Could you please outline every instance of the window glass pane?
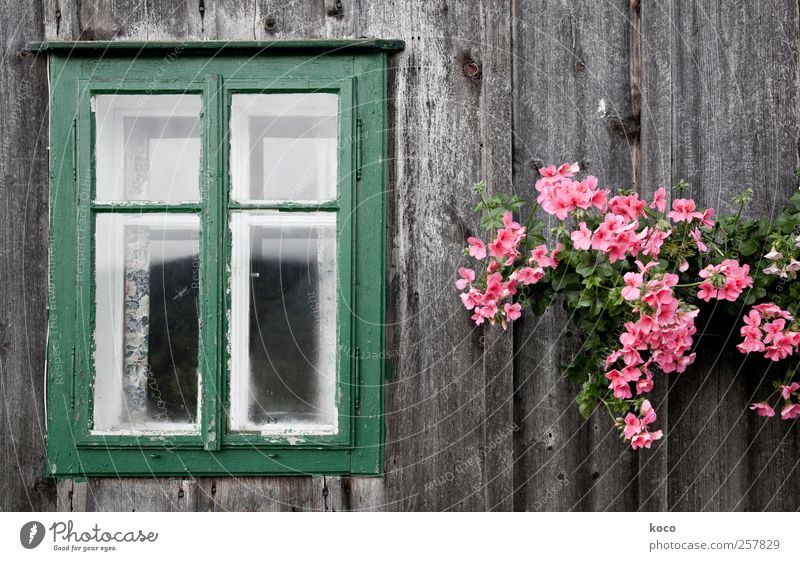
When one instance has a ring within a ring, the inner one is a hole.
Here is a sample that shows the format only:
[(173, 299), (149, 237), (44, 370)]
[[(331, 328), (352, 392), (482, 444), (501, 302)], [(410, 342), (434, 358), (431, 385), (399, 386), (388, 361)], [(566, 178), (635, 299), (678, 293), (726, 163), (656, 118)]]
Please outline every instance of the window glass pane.
[(197, 95), (97, 95), (93, 99), (96, 121), (96, 199), (103, 201), (142, 201), (175, 202), (199, 200), (200, 151), (200, 122), (201, 98)]
[(294, 94), (233, 94), (231, 110), (231, 153), (232, 197), (238, 201), (316, 201), (331, 200), (336, 198), (338, 95), (326, 93), (298, 93)]
[(95, 431), (141, 431), (164, 430), (171, 432), (195, 430), (198, 398), (198, 354), (199, 220), (197, 216), (174, 214), (147, 215), (99, 214), (96, 223), (96, 301), (94, 427)]
[(334, 214), (310, 213), (276, 214), (245, 212), (232, 214), (233, 247), (231, 332), (232, 360), (230, 428), (235, 431), (257, 431), (275, 434), (335, 434), (337, 427), (335, 395), (336, 381), (336, 218)]

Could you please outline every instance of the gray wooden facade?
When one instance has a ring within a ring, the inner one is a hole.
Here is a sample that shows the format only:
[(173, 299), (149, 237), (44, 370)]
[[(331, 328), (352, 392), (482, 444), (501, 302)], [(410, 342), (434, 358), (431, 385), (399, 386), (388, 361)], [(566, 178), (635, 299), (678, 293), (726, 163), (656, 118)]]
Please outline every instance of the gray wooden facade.
[[(574, 353), (578, 339), (559, 309), (539, 318), (527, 316), (509, 333), (472, 328), (452, 286), (466, 236), (477, 227), (469, 184), (484, 177), (491, 187), (531, 195), (538, 165), (577, 159), (606, 186), (636, 186), (644, 193), (685, 178), (701, 203), (727, 212), (732, 194), (749, 185), (756, 191), (752, 212), (775, 213), (795, 189), (793, 170), (799, 164), (800, 108), (800, 14), (796, 0), (695, 0), (257, 0), (2, 0), (0, 90), (0, 439), (0, 507), (5, 510), (791, 510), (800, 509), (800, 427), (774, 420), (766, 422), (745, 410), (758, 388), (768, 383), (761, 372), (743, 371), (740, 355), (711, 349), (686, 374), (674, 375), (654, 399), (667, 437), (650, 451), (635, 453), (622, 444), (606, 416), (582, 420), (573, 401), (575, 389), (558, 367)], [(379, 478), (330, 477), (52, 480), (45, 477), (44, 370), (47, 307), (48, 101), (45, 57), (24, 52), (30, 42), (46, 40), (250, 40), (363, 37), (405, 39), (406, 49), (391, 59), (391, 206), (387, 244), (392, 264), (387, 353), (394, 358), (393, 378), (386, 384), (386, 475)]]

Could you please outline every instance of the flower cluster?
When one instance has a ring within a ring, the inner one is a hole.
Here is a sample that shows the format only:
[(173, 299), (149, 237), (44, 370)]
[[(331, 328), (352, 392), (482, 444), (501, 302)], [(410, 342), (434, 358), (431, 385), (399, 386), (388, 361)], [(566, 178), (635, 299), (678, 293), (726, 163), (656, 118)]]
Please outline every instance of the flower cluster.
[[(766, 260), (770, 261), (770, 265), (762, 271), (768, 275), (773, 275), (784, 279), (788, 278), (794, 280), (800, 268), (800, 262), (792, 255), (788, 253), (785, 257), (782, 252), (778, 251), (774, 245), (771, 249), (764, 257)], [(791, 249), (800, 248), (800, 235), (794, 239), (794, 247)]]
[(732, 259), (726, 259), (717, 265), (709, 265), (699, 273), (700, 278), (706, 279), (699, 286), (697, 297), (707, 302), (714, 298), (721, 300), (736, 301), (745, 289), (753, 286), (753, 279), (748, 275), (750, 266), (746, 264), (740, 266), (738, 262)]
[(644, 277), (649, 269), (637, 261), (640, 273), (626, 273), (626, 282), (634, 281), (624, 288), (626, 299), (634, 301), (633, 313), (637, 319), (624, 323), (624, 332), (618, 337), (621, 348), (612, 352), (605, 360), (606, 369), (620, 360), (625, 364), (621, 370), (614, 368), (604, 375), (610, 382), (609, 388), (617, 399), (630, 399), (633, 393), (629, 385), (633, 382), (637, 395), (651, 391), (653, 387), (652, 367), (657, 366), (663, 373), (682, 372), (695, 361), (696, 353), (690, 353), (696, 328), (693, 322), (699, 310), (681, 302), (674, 296), (672, 287), (677, 284), (678, 276), (670, 273), (660, 274), (645, 283)]
[(568, 214), (578, 209), (586, 210), (593, 206), (599, 209), (605, 209), (608, 191), (597, 189), (598, 179), (593, 176), (588, 176), (581, 182), (575, 181), (571, 178), (581, 170), (577, 163), (570, 164), (563, 164), (558, 168), (552, 166), (539, 169), (541, 177), (534, 186), (539, 193), (537, 201), (546, 212), (556, 215), (561, 220), (567, 218)]
[(652, 431), (648, 431), (648, 425), (655, 421), (658, 417), (649, 400), (644, 400), (640, 406), (639, 417), (633, 413), (628, 413), (623, 419), (616, 421), (623, 426), (623, 438), (628, 441), (633, 449), (646, 448), (650, 448), (653, 442), (662, 438), (663, 434), (662, 430)]
[[(781, 408), (781, 419), (786, 420), (790, 420), (800, 418), (800, 403), (797, 401), (800, 397), (800, 384), (796, 382), (779, 385), (778, 390), (783, 401), (783, 405)], [(750, 405), (750, 409), (756, 411), (760, 416), (771, 417), (775, 417), (775, 410), (766, 402), (759, 402)]]
[(508, 323), (521, 317), (522, 307), (520, 303), (512, 301), (520, 286), (526, 286), (538, 283), (545, 276), (545, 269), (558, 267), (558, 262), (556, 257), (561, 248), (560, 244), (551, 252), (543, 243), (530, 251), (530, 256), (517, 266), (514, 265), (521, 260), (520, 244), (526, 237), (526, 228), (514, 221), (511, 212), (506, 211), (502, 218), (503, 227), (497, 230), (494, 240), (488, 244), (489, 252), (487, 260), (487, 244), (475, 237), (468, 238), (469, 247), (468, 254), (481, 261), (486, 261), (485, 288), (481, 289), (475, 287), (476, 274), (473, 269), (459, 268), (458, 272), (460, 277), (456, 282), (456, 287), (460, 290), (468, 290), (460, 295), (465, 309), (473, 311), (472, 319), (478, 326), (488, 320), (490, 324), (500, 323), (505, 329)]
[(791, 322), (795, 319), (786, 311), (771, 303), (765, 303), (753, 307), (744, 318), (745, 325), (739, 330), (744, 340), (736, 346), (742, 353), (763, 352), (766, 358), (776, 361), (780, 361), (793, 354), (800, 344), (800, 333), (790, 329), (786, 322)]
[[(477, 268), (459, 268), (456, 285), (474, 324), (508, 325), (521, 317), (524, 307), (542, 314), (557, 293), (564, 295), (564, 303), (585, 335), (584, 350), (567, 366), (568, 374), (582, 385), (577, 404), (586, 415), (602, 403), (621, 429), (621, 436), (633, 449), (648, 448), (663, 436), (660, 430), (649, 430), (657, 415), (645, 395), (652, 391), (659, 375), (685, 371), (695, 360), (696, 319), (701, 310), (691, 302), (754, 303), (765, 296), (772, 278), (793, 278), (800, 267), (795, 250), (800, 248), (800, 238), (788, 235), (800, 221), (800, 212), (787, 212), (782, 232), (774, 234), (754, 220), (741, 219), (742, 209), (749, 199), (744, 196), (732, 202), (741, 205), (738, 214), (716, 217), (714, 208), (701, 209), (692, 198), (676, 198), (668, 205), (668, 190), (660, 186), (648, 199), (633, 191), (611, 195), (610, 190), (599, 187), (596, 176), (577, 177), (580, 169), (577, 163), (541, 168), (535, 185), (537, 206), (560, 221), (547, 233), (542, 221), (535, 220), (535, 205), (523, 227), (513, 216), (525, 203), (519, 197), (501, 194), (485, 198), (483, 182), (473, 189), (481, 197), (482, 227), (490, 232), (489, 241), (469, 236), (465, 253), (480, 262)], [(737, 346), (743, 353), (760, 353), (774, 361), (800, 354), (800, 329), (794, 329), (792, 316), (773, 302), (753, 305), (741, 330), (744, 340)], [(780, 414), (783, 418), (800, 417), (800, 386), (788, 377), (780, 388), (786, 402)], [(764, 256), (771, 264), (763, 270), (756, 252), (764, 236), (771, 235), (772, 251)], [(764, 402), (750, 407), (763, 416), (774, 416), (774, 410)], [(689, 186), (682, 182), (674, 188), (681, 192)], [(800, 211), (800, 194), (792, 201)], [(790, 291), (800, 301), (800, 289)]]

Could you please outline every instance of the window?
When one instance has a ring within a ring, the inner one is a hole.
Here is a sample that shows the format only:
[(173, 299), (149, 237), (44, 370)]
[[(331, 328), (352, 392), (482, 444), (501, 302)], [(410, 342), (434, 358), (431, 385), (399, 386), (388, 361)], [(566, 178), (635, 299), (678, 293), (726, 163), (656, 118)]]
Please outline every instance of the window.
[(47, 405), (49, 473), (55, 476), (159, 475), (377, 474), (382, 473), (385, 285), (386, 67), (388, 53), (403, 46), (398, 42), (359, 40), (320, 42), (153, 44), (113, 43), (48, 43), (35, 48), (49, 52), (51, 93), (51, 235)]

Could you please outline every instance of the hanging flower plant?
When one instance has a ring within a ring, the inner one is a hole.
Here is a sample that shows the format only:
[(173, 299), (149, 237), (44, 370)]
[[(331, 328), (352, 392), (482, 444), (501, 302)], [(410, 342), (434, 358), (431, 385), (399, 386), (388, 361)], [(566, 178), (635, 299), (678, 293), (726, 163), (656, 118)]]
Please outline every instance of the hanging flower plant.
[[(776, 220), (743, 218), (743, 210), (753, 197), (750, 189), (734, 198), (738, 213), (716, 217), (714, 208), (702, 209), (690, 198), (675, 198), (668, 210), (666, 188), (658, 187), (652, 200), (642, 200), (636, 192), (622, 192), (612, 197), (610, 191), (599, 187), (596, 176), (577, 177), (579, 164), (543, 167), (535, 185), (538, 196), (523, 225), (515, 220), (526, 200), (510, 194), (486, 195), (484, 182), (472, 187), (481, 200), (476, 209), (487, 237), (469, 237), (465, 254), (477, 261), (478, 266), (459, 268), (457, 284), (462, 302), (476, 324), (500, 325), (504, 330), (528, 308), (540, 316), (558, 295), (584, 336), (581, 351), (566, 368), (567, 374), (581, 386), (577, 401), (581, 413), (587, 417), (599, 403), (607, 410), (632, 449), (648, 448), (664, 434), (656, 428), (657, 414), (647, 397), (661, 376), (684, 371), (695, 361), (698, 308), (708, 302), (737, 317), (745, 310), (738, 351), (789, 364), (784, 378), (766, 399), (749, 407), (760, 415), (772, 418), (779, 403), (782, 420), (800, 417), (800, 383), (794, 381), (800, 338), (800, 322), (792, 315), (800, 303), (800, 283), (792, 283), (800, 269), (800, 235), (800, 193), (793, 195), (790, 206)], [(536, 218), (538, 207), (559, 219), (559, 225), (546, 232), (544, 223)], [(683, 181), (674, 187), (678, 197), (689, 187)]]

